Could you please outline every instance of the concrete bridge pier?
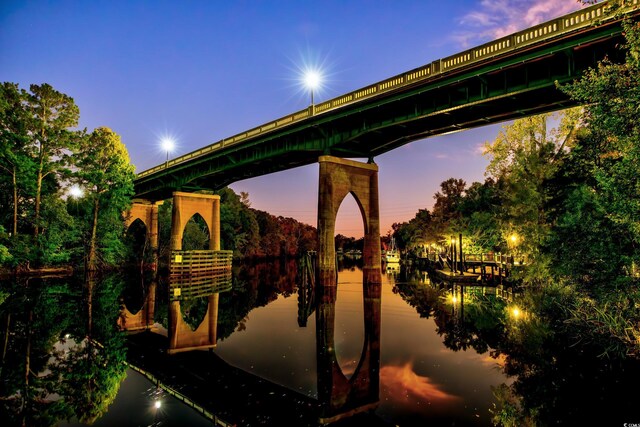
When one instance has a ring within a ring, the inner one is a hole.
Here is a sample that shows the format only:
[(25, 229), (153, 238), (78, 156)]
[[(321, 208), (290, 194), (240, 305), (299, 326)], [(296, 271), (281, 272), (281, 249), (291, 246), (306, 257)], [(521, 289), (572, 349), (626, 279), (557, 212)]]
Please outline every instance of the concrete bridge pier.
[(145, 226), (147, 231), (147, 240), (152, 253), (153, 259), (152, 266), (154, 270), (157, 268), (158, 256), (158, 207), (164, 202), (160, 201), (150, 201), (142, 199), (134, 199), (131, 208), (127, 214), (125, 220), (125, 224), (127, 228), (137, 219), (141, 220)]
[(190, 218), (196, 214), (200, 214), (203, 218), (208, 226), (210, 239), (209, 246), (209, 250), (220, 251), (220, 195), (215, 195), (199, 194), (183, 192), (173, 192), (173, 199), (171, 237), (171, 250), (182, 250), (182, 239), (185, 227)]
[(326, 286), (337, 286), (337, 272), (334, 233), (336, 218), (340, 205), (347, 194), (351, 193), (355, 199), (362, 215), (364, 226), (363, 270), (365, 283), (381, 283), (381, 257), (378, 188), (378, 165), (360, 162), (329, 156), (320, 156), (319, 161), (320, 168), (318, 205), (319, 271), (319, 282)]

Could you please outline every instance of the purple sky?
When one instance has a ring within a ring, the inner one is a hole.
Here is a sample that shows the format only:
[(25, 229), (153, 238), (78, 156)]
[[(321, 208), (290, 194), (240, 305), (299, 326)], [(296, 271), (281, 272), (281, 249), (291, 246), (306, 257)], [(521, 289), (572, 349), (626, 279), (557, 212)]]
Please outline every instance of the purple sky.
[[(121, 136), (139, 172), (164, 161), (166, 155), (160, 148), (159, 140), (167, 134), (177, 140), (176, 156), (307, 107), (311, 97), (300, 84), (300, 70), (308, 66), (321, 66), (325, 77), (323, 88), (314, 94), (318, 103), (495, 38), (575, 10), (581, 5), (573, 0), (387, 1), (115, 1), (1, 1), (0, 6), (0, 80), (14, 82), (27, 89), (30, 83), (49, 83), (56, 89), (73, 97), (80, 109), (82, 128), (110, 127)], [(480, 146), (496, 137), (500, 124), (479, 129), (417, 141), (374, 159), (379, 166), (381, 233), (386, 234), (392, 223), (410, 220), (419, 208), (431, 208), (439, 183), (451, 177), (462, 178), (469, 183), (483, 180), (487, 160), (482, 157)], [(232, 184), (234, 191), (248, 191), (253, 207), (316, 225), (318, 168), (317, 164)], [(341, 205), (336, 232), (362, 237), (362, 221), (351, 196)]]

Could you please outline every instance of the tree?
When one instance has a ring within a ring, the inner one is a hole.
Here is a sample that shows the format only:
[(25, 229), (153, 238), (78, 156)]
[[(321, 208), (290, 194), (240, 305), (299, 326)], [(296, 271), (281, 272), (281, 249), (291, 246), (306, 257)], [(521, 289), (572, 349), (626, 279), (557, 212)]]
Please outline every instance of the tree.
[[(87, 268), (94, 271), (98, 266), (99, 227), (101, 212), (104, 226), (109, 217), (119, 218), (115, 225), (123, 231), (124, 224), (121, 215), (129, 206), (133, 191), (134, 167), (130, 163), (128, 153), (119, 136), (107, 127), (99, 127), (83, 139), (83, 143), (77, 157), (76, 164), (79, 168), (76, 176), (86, 189), (88, 198), (92, 201), (92, 216), (90, 227), (88, 243)], [(105, 229), (102, 237), (109, 238), (109, 230)]]
[[(544, 269), (545, 262), (542, 258), (539, 250), (549, 235), (550, 225), (545, 208), (549, 196), (546, 184), (555, 174), (559, 165), (574, 141), (576, 128), (579, 122), (580, 109), (571, 109), (558, 114), (545, 114), (517, 120), (503, 129), (492, 143), (485, 143), (485, 153), (490, 159), (486, 174), (498, 180), (502, 180), (505, 185), (504, 211), (500, 226), (504, 240), (515, 233), (518, 237), (518, 249), (527, 254), (534, 267), (528, 271), (533, 273), (530, 279), (535, 282), (545, 275), (537, 267)], [(559, 123), (556, 128), (549, 128), (548, 123), (553, 120)]]
[(34, 224), (34, 236), (38, 236), (40, 231), (39, 227), (41, 208), (43, 180), (49, 175), (62, 171), (66, 168), (69, 158), (69, 152), (75, 145), (75, 134), (68, 129), (77, 126), (79, 117), (79, 110), (72, 98), (55, 90), (47, 83), (41, 85), (31, 84), (30, 89), (31, 93), (26, 95), (26, 107), (30, 115), (29, 128), (29, 134), (31, 138), (31, 147), (36, 164), (35, 203)]
[(625, 60), (621, 63), (615, 63), (609, 60), (602, 61), (596, 68), (588, 70), (580, 80), (561, 88), (572, 98), (585, 105), (584, 120), (587, 132), (581, 142), (581, 150), (583, 165), (593, 178), (589, 184), (607, 219), (620, 228), (620, 235), (631, 239), (630, 245), (619, 247), (618, 256), (623, 258), (628, 270), (640, 261), (640, 184), (638, 177), (640, 161), (640, 124), (637, 119), (640, 108), (640, 23), (636, 20), (624, 20), (623, 26), (626, 42), (623, 47), (626, 53)]
[(482, 253), (499, 250), (499, 246), (503, 242), (499, 220), (503, 215), (502, 209), (504, 194), (501, 181), (497, 181), (492, 178), (487, 178), (484, 183), (475, 182), (465, 190), (465, 195), (457, 206), (460, 214), (459, 227), (461, 232), (468, 237), (469, 253)]
[(232, 190), (226, 187), (216, 193), (221, 197), (220, 219), (221, 227), (221, 248), (229, 250), (233, 250), (236, 256), (255, 252), (259, 241), (258, 232), (258, 226), (254, 212), (248, 206), (249, 202), (248, 195), (240, 197)]
[(456, 226), (460, 218), (458, 210), (459, 205), (464, 195), (466, 184), (463, 179), (450, 178), (440, 184), (441, 192), (437, 192), (434, 196), (435, 202), (432, 212), (435, 230), (439, 237), (438, 240), (442, 240), (448, 234), (455, 231), (459, 231)]
[(26, 150), (29, 141), (27, 128), (29, 120), (28, 114), (24, 104), (27, 95), (25, 91), (19, 89), (17, 84), (5, 82), (0, 87), (0, 170), (6, 173), (11, 178), (12, 200), (12, 235), (17, 236), (18, 230), (19, 194), (21, 189), (20, 182), (33, 168), (33, 163)]

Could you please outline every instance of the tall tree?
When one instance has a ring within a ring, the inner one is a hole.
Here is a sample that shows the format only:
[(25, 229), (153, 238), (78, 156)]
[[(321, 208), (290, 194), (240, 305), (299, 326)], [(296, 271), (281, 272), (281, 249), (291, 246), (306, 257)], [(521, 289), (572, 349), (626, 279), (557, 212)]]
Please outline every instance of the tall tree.
[(465, 191), (466, 183), (463, 179), (450, 178), (440, 184), (441, 192), (437, 192), (434, 196), (435, 202), (432, 212), (433, 219), (438, 233), (442, 237), (450, 231), (455, 222), (460, 218), (458, 210), (459, 205), (464, 195)]
[(27, 95), (25, 91), (18, 88), (17, 84), (5, 82), (0, 85), (0, 170), (10, 176), (12, 192), (12, 224), (11, 229), (13, 237), (18, 234), (19, 197), (21, 177), (27, 175), (27, 171), (32, 169), (33, 163), (31, 158), (25, 150), (29, 142), (28, 133), (29, 116), (24, 103)]
[[(526, 252), (537, 267), (543, 266), (544, 262), (540, 257), (540, 248), (549, 234), (550, 226), (545, 208), (549, 195), (545, 184), (556, 172), (561, 161), (575, 139), (575, 130), (579, 122), (580, 109), (571, 109), (558, 114), (545, 114), (517, 120), (504, 128), (493, 142), (485, 144), (485, 153), (489, 158), (489, 164), (487, 168), (487, 175), (504, 182), (506, 187), (505, 208), (501, 224), (504, 240), (510, 235), (517, 233), (518, 250)], [(543, 276), (535, 274), (530, 278), (536, 282)], [(552, 121), (559, 123), (557, 127), (547, 126)], [(537, 269), (533, 268), (529, 272), (535, 273)]]
[(32, 139), (31, 143), (36, 163), (36, 169), (34, 235), (38, 237), (40, 230), (39, 225), (40, 221), (43, 180), (49, 175), (63, 170), (67, 164), (70, 149), (74, 147), (74, 133), (69, 129), (77, 126), (79, 117), (79, 110), (71, 97), (57, 91), (50, 85), (45, 83), (41, 85), (31, 84), (30, 89), (31, 93), (26, 95), (26, 106), (31, 116), (29, 133)]
[(105, 219), (117, 217), (123, 230), (123, 223), (121, 219), (121, 213), (127, 209), (133, 192), (134, 167), (130, 162), (128, 153), (118, 134), (105, 127), (99, 127), (86, 137), (78, 154), (76, 164), (79, 168), (77, 175), (87, 192), (87, 196), (92, 202), (92, 218), (89, 233), (87, 257), (87, 268), (94, 271), (98, 265), (98, 245), (99, 227), (101, 210), (106, 212)]

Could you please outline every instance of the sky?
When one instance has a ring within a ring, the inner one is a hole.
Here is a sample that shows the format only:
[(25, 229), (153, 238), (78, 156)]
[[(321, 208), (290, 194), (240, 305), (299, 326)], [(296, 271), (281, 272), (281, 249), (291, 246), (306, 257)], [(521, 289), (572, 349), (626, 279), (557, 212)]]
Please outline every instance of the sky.
[[(108, 127), (120, 135), (138, 172), (164, 162), (166, 155), (159, 142), (169, 136), (177, 142), (172, 158), (308, 107), (311, 93), (301, 84), (303, 71), (309, 67), (321, 69), (322, 87), (313, 92), (316, 104), (469, 48), (578, 9), (581, 4), (574, 0), (459, 0), (446, 2), (429, 0), (309, 1), (244, 1), (222, 0), (163, 1), (85, 1), (1, 0), (0, 5), (0, 81), (14, 82), (27, 90), (30, 84), (48, 83), (74, 99), (80, 110), (80, 128)], [(468, 184), (483, 180), (488, 159), (481, 154), (484, 142), (494, 140), (504, 123), (414, 142), (374, 158), (379, 167), (381, 234), (387, 234), (393, 223), (411, 220), (418, 209), (431, 208), (440, 183), (450, 177), (463, 178)], [(233, 183), (231, 189), (249, 192), (251, 207), (317, 225), (318, 164)], [(347, 196), (338, 214), (336, 233), (357, 237), (363, 236), (362, 220), (352, 196)]]

